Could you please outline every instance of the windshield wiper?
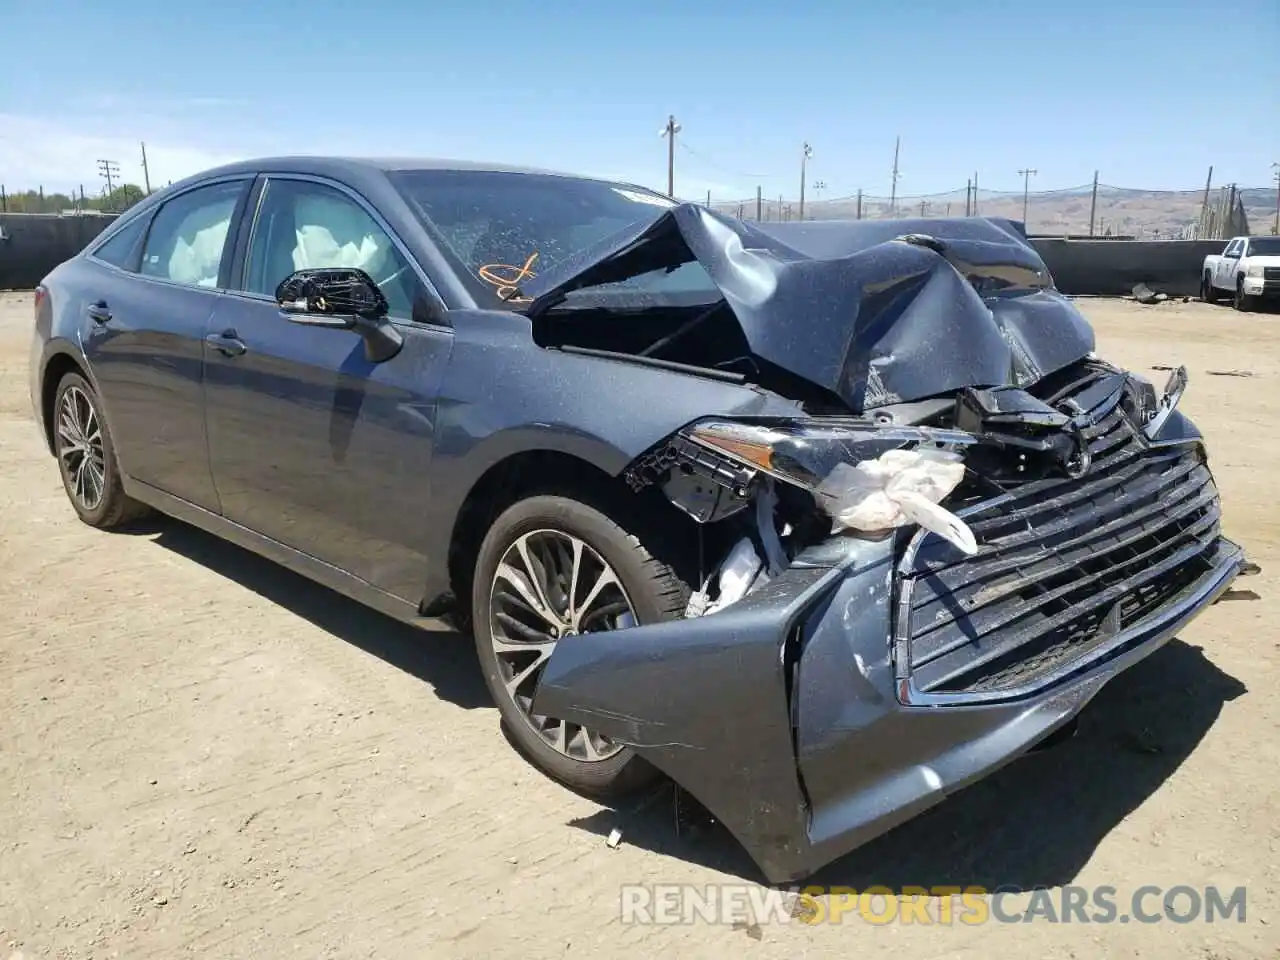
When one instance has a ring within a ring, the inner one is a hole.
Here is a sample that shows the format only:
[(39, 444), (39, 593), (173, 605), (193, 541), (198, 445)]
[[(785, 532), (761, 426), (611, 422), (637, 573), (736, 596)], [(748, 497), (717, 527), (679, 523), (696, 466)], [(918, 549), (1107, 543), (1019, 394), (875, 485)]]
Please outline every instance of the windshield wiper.
[(723, 301), (719, 301), (683, 324), (669, 334), (655, 341), (636, 355), (640, 357), (651, 357), (654, 353), (678, 339), (697, 327), (716, 312), (723, 305)]

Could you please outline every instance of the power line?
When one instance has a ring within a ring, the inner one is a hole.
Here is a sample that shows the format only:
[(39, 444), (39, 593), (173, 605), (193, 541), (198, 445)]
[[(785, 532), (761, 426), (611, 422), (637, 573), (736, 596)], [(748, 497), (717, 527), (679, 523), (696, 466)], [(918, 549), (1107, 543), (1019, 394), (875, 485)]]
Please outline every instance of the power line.
[(717, 163), (699, 151), (690, 146), (685, 139), (681, 138), (678, 143), (681, 148), (704, 163), (720, 172), (742, 179), (768, 180), (773, 179), (774, 175), (762, 173), (747, 173), (729, 168)]

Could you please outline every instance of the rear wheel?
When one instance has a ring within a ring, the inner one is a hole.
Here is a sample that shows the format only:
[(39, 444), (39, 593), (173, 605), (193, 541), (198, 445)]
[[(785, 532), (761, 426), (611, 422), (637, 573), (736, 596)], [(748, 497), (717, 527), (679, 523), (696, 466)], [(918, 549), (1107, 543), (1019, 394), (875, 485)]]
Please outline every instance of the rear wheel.
[(635, 789), (657, 778), (657, 772), (628, 748), (582, 726), (532, 713), (532, 699), (546, 662), (562, 637), (678, 618), (685, 611), (690, 591), (687, 581), (668, 563), (656, 558), (636, 522), (625, 528), (593, 505), (563, 496), (540, 495), (517, 502), (495, 519), (479, 550), (473, 584), (474, 636), (485, 679), (509, 734), (523, 754), (546, 774), (580, 791), (593, 794), (615, 794)]
[(1202, 278), (1200, 289), (1200, 298), (1202, 302), (1213, 304), (1218, 303), (1218, 297), (1212, 284), (1210, 273), (1205, 273)]
[(148, 509), (125, 494), (110, 432), (102, 415), (99, 398), (87, 380), (78, 373), (68, 373), (60, 381), (55, 396), (52, 428), (53, 444), (66, 494), (80, 519), (91, 526), (107, 529), (125, 524), (146, 514)]

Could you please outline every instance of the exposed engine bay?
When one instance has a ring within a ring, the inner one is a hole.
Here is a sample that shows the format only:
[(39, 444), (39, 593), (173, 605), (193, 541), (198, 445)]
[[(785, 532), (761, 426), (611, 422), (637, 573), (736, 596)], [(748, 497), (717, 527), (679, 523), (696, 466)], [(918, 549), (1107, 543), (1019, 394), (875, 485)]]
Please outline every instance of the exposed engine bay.
[[(1149, 382), (1095, 358), (1092, 333), (1072, 304), (1056, 292), (1040, 258), (1013, 224), (976, 218), (928, 222), (930, 233), (904, 232), (912, 223), (810, 223), (762, 225), (733, 221), (693, 205), (680, 205), (632, 234), (611, 238), (523, 288), (536, 341), (545, 347), (673, 368), (754, 385), (797, 401), (808, 417), (790, 421), (705, 420), (689, 425), (632, 464), (625, 477), (636, 491), (657, 484), (674, 504), (703, 525), (745, 525), (689, 606), (689, 615), (716, 612), (768, 581), (804, 550), (831, 536), (881, 537), (910, 524), (931, 531), (967, 556), (977, 553), (976, 537), (954, 510), (969, 501), (1054, 474), (1076, 479), (1089, 471), (1091, 413), (1122, 402), (1133, 424), (1155, 437), (1185, 388), (1185, 370), (1176, 371), (1160, 399)], [(683, 270), (680, 294), (662, 293), (661, 276)]]
[(690, 601), (686, 616), (701, 616), (726, 608), (766, 583), (808, 550), (833, 537), (883, 538), (912, 524), (934, 533), (968, 557), (978, 552), (976, 537), (956, 510), (1052, 474), (1069, 479), (1084, 475), (1091, 463), (1090, 413), (1117, 405), (1152, 438), (1171, 415), (1187, 384), (1185, 367), (1174, 371), (1159, 398), (1149, 381), (1091, 358), (1048, 378), (1032, 391), (1010, 388), (964, 390), (948, 401), (883, 408), (872, 418), (826, 417), (779, 423), (710, 419), (688, 426), (633, 463), (625, 478), (637, 492), (656, 484), (674, 505), (702, 525), (735, 525), (742, 531)]

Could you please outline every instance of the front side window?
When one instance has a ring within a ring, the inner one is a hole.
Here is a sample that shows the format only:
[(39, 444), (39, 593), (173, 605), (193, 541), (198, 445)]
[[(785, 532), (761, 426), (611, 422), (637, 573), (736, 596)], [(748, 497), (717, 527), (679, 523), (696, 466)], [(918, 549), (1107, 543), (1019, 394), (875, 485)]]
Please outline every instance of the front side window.
[(361, 205), (334, 187), (308, 181), (273, 179), (267, 181), (250, 243), (244, 287), (248, 292), (273, 296), (280, 282), (296, 271), (313, 268), (344, 267), (361, 269), (374, 280), (388, 301), (390, 316), (411, 319), (422, 314), (427, 294), (419, 278), (388, 234)]
[(165, 203), (155, 216), (145, 242), (140, 270), (141, 274), (192, 286), (208, 288), (216, 287), (230, 226), (240, 196), (247, 186), (247, 181), (232, 181), (198, 188), (184, 193)]
[(122, 269), (133, 270), (135, 264), (134, 251), (149, 219), (146, 215), (135, 217), (91, 252), (94, 258)]

